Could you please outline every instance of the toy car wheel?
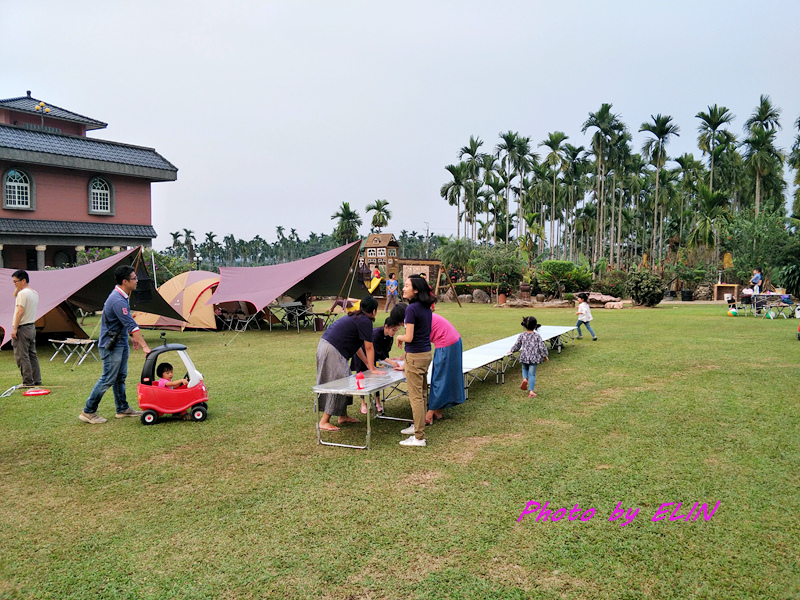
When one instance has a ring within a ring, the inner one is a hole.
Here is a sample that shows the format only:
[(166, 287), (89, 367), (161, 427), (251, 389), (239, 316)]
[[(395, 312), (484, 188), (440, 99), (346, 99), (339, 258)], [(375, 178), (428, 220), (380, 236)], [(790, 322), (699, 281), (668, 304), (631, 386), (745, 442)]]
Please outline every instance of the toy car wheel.
[(158, 422), (159, 418), (158, 413), (153, 410), (146, 410), (142, 415), (140, 419), (143, 425), (152, 425)]
[(203, 407), (207, 409), (208, 407), (207, 402), (202, 402), (198, 404), (198, 405)]
[(204, 421), (207, 417), (207, 409), (200, 405), (195, 405), (191, 410), (191, 420), (198, 422)]

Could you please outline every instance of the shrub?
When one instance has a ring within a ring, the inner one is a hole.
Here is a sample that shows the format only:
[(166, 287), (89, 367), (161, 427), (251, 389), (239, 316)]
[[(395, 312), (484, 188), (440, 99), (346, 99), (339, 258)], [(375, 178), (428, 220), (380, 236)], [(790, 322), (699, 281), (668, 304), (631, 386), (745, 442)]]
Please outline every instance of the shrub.
[(538, 288), (545, 293), (557, 298), (564, 293), (572, 293), (588, 289), (591, 283), (591, 271), (586, 267), (578, 267), (570, 261), (549, 260), (542, 263), (541, 271), (537, 275), (535, 279)]
[(609, 273), (604, 275), (603, 279), (594, 283), (591, 290), (603, 294), (618, 297), (622, 297), (625, 293), (625, 286), (627, 277), (627, 273), (621, 270), (614, 270)]
[(635, 271), (628, 274), (625, 285), (628, 292), (636, 304), (648, 306), (655, 306), (664, 298), (664, 285), (662, 279), (657, 275), (647, 270)]

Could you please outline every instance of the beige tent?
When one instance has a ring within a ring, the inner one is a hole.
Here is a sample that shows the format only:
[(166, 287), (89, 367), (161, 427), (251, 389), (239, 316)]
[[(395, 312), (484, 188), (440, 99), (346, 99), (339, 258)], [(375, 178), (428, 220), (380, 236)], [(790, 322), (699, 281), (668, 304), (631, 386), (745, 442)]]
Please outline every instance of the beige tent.
[(173, 319), (148, 313), (140, 312), (133, 313), (134, 318), (141, 328), (182, 330), (186, 328), (195, 329), (217, 329), (213, 305), (207, 304), (219, 282), (220, 276), (211, 272), (194, 270), (183, 273), (167, 281), (158, 288), (159, 294), (179, 313), (186, 319), (186, 323)]

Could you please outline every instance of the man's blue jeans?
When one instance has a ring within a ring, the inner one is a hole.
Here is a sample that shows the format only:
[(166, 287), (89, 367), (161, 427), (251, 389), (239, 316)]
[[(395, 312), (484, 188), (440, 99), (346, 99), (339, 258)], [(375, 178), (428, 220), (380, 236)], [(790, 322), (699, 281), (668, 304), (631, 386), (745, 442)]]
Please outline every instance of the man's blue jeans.
[(114, 398), (117, 413), (125, 412), (129, 407), (126, 397), (125, 382), (127, 375), (127, 366), (129, 355), (129, 347), (126, 339), (121, 339), (111, 351), (101, 348), (99, 352), (103, 365), (103, 371), (86, 402), (84, 412), (88, 414), (95, 413), (104, 394), (109, 387), (113, 387)]

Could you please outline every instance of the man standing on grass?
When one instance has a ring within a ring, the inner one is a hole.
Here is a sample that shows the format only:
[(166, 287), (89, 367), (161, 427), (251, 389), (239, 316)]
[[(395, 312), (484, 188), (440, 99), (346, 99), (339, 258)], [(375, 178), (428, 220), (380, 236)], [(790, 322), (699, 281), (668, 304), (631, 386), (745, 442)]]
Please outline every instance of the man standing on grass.
[(116, 408), (116, 418), (141, 416), (142, 412), (130, 408), (126, 399), (125, 382), (127, 375), (127, 365), (129, 356), (128, 335), (133, 337), (134, 350), (141, 347), (146, 355), (150, 353), (150, 349), (143, 338), (138, 326), (130, 314), (129, 296), (137, 288), (138, 278), (132, 266), (124, 265), (117, 268), (114, 273), (117, 284), (105, 302), (102, 315), (99, 343), (99, 351), (103, 366), (102, 375), (94, 387), (79, 418), (82, 421), (93, 424), (104, 423), (108, 420), (96, 413), (103, 394), (112, 386)]
[(29, 287), (29, 274), (23, 270), (17, 270), (12, 275), (12, 280), (15, 287), (15, 311), (13, 316), (11, 334), (14, 356), (22, 376), (22, 385), (27, 388), (42, 384), (40, 368), (36, 348), (36, 331), (35, 327), (36, 313), (39, 297), (37, 292)]

